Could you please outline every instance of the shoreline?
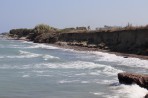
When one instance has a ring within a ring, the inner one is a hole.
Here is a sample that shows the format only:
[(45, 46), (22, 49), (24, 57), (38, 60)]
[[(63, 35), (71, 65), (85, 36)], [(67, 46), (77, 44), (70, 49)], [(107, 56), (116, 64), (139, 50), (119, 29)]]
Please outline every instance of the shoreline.
[[(15, 40), (29, 40), (34, 42), (37, 43), (54, 44), (60, 47), (72, 49), (80, 51), (96, 51), (107, 52), (113, 54), (119, 55), (125, 57), (123, 58), (133, 57), (143, 59), (148, 59), (148, 27), (146, 26), (143, 28), (129, 28), (129, 30), (126, 26), (124, 29), (120, 30), (110, 30), (100, 31), (96, 30), (92, 31), (88, 30), (79, 30), (76, 28), (71, 29), (69, 28), (67, 32), (67, 29), (61, 29), (51, 28), (47, 25), (37, 25), (35, 28), (31, 29), (14, 29), (10, 30), (9, 34), (6, 35), (13, 38), (15, 38)], [(47, 27), (45, 30), (45, 28), (42, 30), (43, 27)]]
[(64, 45), (61, 41), (60, 43), (50, 44), (50, 45), (62, 48), (69, 49), (73, 49), (77, 51), (93, 51), (98, 52), (96, 51), (101, 52), (112, 54), (114, 54), (118, 56), (122, 56), (124, 58), (138, 58), (144, 60), (148, 60), (148, 56), (141, 55), (131, 54), (118, 52), (114, 52), (107, 50), (105, 50), (97, 48), (91, 48), (87, 47), (77, 46), (67, 45), (66, 41), (65, 43), (64, 41)]
[[(114, 55), (120, 56), (124, 58), (138, 58), (144, 60), (148, 60), (148, 56), (134, 54), (124, 53), (118, 52), (114, 52), (107, 50), (105, 50), (97, 48), (92, 48), (80, 46), (72, 45), (68, 45), (67, 42), (60, 42), (62, 41), (51, 44), (47, 43), (43, 43), (43, 44), (50, 45), (62, 48), (67, 49), (73, 49), (77, 51), (93, 51), (98, 52), (96, 51), (101, 52), (112, 54), (116, 54)], [(6, 39), (8, 40), (15, 40), (24, 41), (28, 41), (29, 42), (29, 40), (25, 37), (19, 38), (20, 39), (12, 38), (13, 37)], [(35, 42), (31, 41), (30, 42), (34, 42), (33, 43)], [(39, 44), (41, 44), (40, 42)]]

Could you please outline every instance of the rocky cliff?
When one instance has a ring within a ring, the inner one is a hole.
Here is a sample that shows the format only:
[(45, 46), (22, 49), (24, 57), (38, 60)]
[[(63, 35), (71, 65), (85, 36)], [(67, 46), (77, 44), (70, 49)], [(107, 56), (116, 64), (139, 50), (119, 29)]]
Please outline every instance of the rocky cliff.
[(130, 53), (135, 54), (144, 55), (148, 56), (148, 26), (144, 27), (134, 28), (125, 28), (117, 30), (108, 30), (100, 31), (102, 30), (96, 31), (98, 30), (93, 31), (85, 30), (79, 30), (71, 28), (69, 29), (64, 29), (62, 30), (56, 29), (47, 25), (46, 25), (40, 24), (42, 25), (37, 25), (35, 28), (31, 29), (16, 29), (10, 30), (10, 35), (13, 37), (17, 37), (18, 39), (21, 37), (26, 37), (30, 40), (39, 43), (48, 43), (65, 42), (69, 45), (82, 46), (80, 47), (96, 48), (103, 49), (115, 52)]
[(70, 42), (69, 43), (69, 45), (75, 45), (84, 46), (86, 47), (93, 46), (97, 48), (106, 49), (112, 51), (118, 52), (131, 53), (144, 55), (148, 55), (148, 29), (139, 29), (135, 30), (126, 30), (110, 32), (110, 31), (99, 32), (93, 31), (95, 32), (71, 33), (63, 33), (59, 35), (58, 41)]

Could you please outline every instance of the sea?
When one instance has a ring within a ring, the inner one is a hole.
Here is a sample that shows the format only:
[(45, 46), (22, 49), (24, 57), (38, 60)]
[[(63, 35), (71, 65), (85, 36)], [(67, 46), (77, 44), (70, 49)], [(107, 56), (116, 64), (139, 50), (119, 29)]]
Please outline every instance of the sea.
[(119, 84), (117, 74), (121, 72), (131, 72), (138, 73), (147, 74), (148, 70), (148, 60), (144, 60), (137, 58), (125, 58), (121, 56), (116, 56), (115, 54), (111, 54), (103, 52), (95, 51), (78, 51), (71, 49), (66, 49), (47, 44), (42, 44), (24, 41), (14, 40), (0, 39), (0, 98), (143, 98), (148, 92), (148, 90), (142, 88), (135, 84), (129, 85)]

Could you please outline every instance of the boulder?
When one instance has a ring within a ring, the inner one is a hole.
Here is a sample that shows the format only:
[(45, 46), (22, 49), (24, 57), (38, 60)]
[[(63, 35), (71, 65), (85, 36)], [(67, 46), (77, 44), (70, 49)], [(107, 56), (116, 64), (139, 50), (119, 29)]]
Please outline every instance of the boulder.
[(148, 98), (148, 93), (147, 95), (143, 98)]
[(118, 73), (118, 78), (120, 83), (123, 84), (128, 84), (128, 85), (132, 84), (136, 84), (140, 86), (141, 87), (148, 89), (148, 75), (140, 74), (132, 73), (128, 73), (124, 72), (126, 73)]

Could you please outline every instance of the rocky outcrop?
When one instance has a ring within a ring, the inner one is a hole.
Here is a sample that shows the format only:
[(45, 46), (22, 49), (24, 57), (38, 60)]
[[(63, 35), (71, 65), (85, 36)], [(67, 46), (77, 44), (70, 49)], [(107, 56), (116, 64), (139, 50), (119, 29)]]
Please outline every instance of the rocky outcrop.
[(148, 93), (147, 95), (143, 98), (148, 98)]
[(140, 86), (141, 87), (148, 89), (148, 75), (141, 74), (127, 73), (119, 73), (118, 76), (119, 82), (122, 84), (128, 84), (128, 85), (132, 84), (136, 84)]

